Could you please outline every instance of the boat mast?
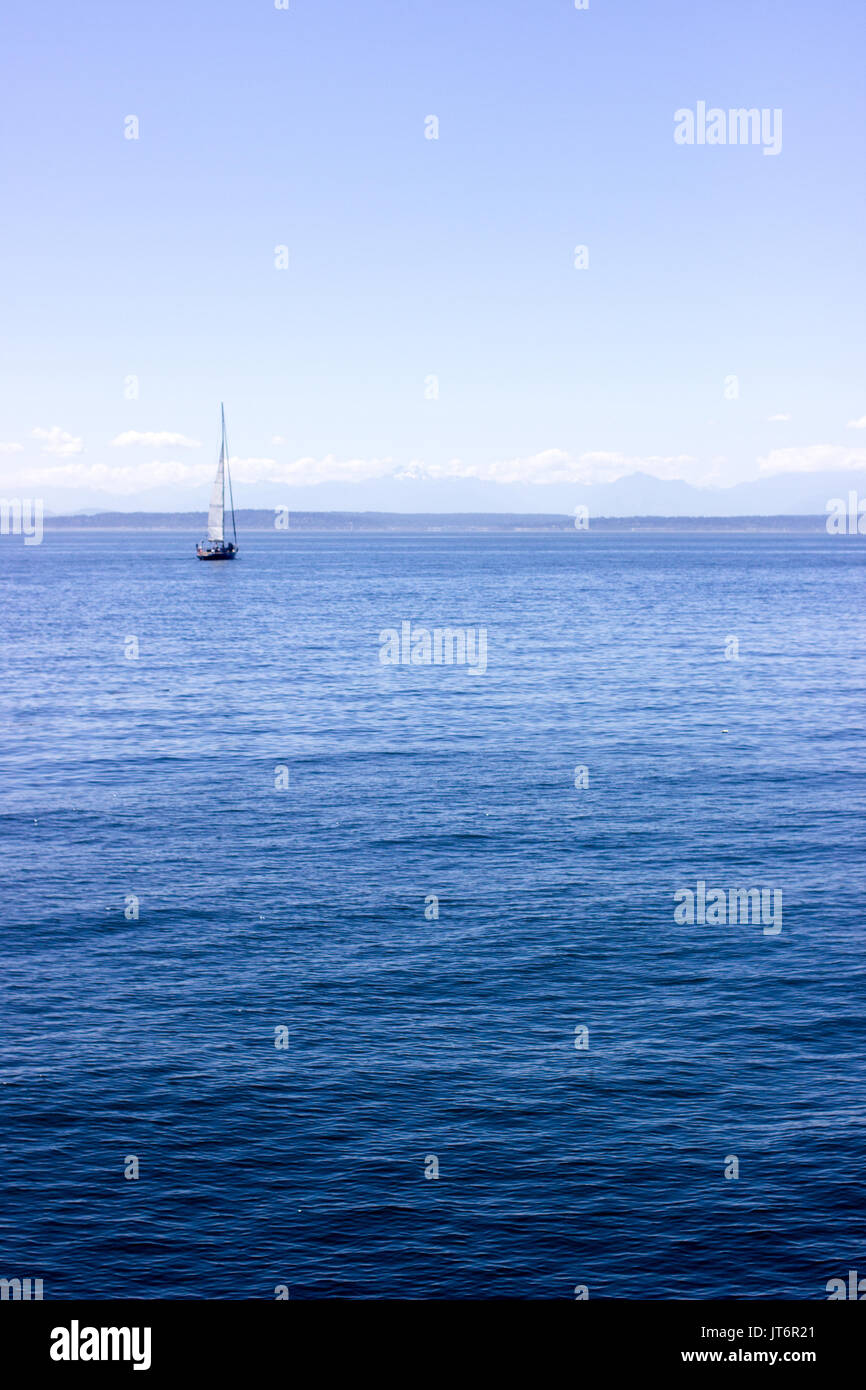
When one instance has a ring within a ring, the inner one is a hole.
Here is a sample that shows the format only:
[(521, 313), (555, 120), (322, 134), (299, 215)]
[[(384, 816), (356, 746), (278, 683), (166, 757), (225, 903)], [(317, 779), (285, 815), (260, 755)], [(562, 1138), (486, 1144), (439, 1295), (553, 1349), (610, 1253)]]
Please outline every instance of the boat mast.
[(228, 454), (226, 436), (224, 412), (224, 406), (221, 401), (221, 423), (222, 429), (221, 452), (225, 466), (225, 475), (228, 479), (229, 493), (229, 497), (232, 519), (233, 535), (233, 539), (236, 545), (237, 538), (230, 473), (228, 462)]

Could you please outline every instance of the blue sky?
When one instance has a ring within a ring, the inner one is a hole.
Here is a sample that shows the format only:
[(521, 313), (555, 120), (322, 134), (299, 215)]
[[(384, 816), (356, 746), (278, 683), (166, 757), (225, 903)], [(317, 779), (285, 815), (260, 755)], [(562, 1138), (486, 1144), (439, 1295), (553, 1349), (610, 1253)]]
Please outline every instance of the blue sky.
[[(36, 5), (7, 0), (2, 40), (2, 253), (0, 479), (4, 493), (38, 494), (60, 508), (204, 505), (217, 451), (219, 400), (225, 400), (239, 505), (289, 500), (296, 506), (460, 507), (474, 479), (506, 510), (522, 484), (543, 511), (564, 486), (611, 481), (636, 471), (720, 486), (781, 473), (866, 467), (863, 252), (866, 11), (860, 2), (591, 0), (587, 11), (561, 0), (290, 0), (287, 12), (267, 0)], [(698, 105), (782, 109), (782, 149), (675, 144), (674, 112)], [(574, 246), (589, 247), (589, 268), (574, 269)], [(139, 118), (139, 139), (123, 137), (127, 116)], [(275, 268), (275, 247), (288, 246), (289, 269)], [(439, 139), (424, 138), (429, 115), (439, 118)]]

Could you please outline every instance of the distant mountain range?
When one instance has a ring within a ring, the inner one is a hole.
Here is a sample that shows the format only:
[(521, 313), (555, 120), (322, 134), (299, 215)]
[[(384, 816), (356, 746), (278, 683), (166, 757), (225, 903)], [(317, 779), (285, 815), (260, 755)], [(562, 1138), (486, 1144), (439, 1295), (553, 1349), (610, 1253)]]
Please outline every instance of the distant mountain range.
[[(553, 514), (471, 513), (440, 513), (348, 512), (328, 511), (324, 512), (292, 512), (282, 533), (324, 532), (455, 533), (482, 532), (575, 533), (574, 516)], [(616, 531), (677, 532), (696, 530), (705, 532), (816, 533), (826, 532), (826, 517), (797, 515), (793, 516), (721, 517), (598, 517), (590, 520), (588, 528), (592, 533)], [(85, 532), (90, 530), (125, 531), (171, 531), (200, 536), (205, 521), (201, 513), (117, 513), (49, 517), (45, 521), (45, 531)], [(240, 536), (275, 531), (275, 511), (243, 509), (236, 513)]]
[[(235, 486), (245, 510), (269, 512), (282, 505), (293, 513), (371, 513), (425, 516), (440, 514), (569, 516), (577, 506), (587, 506), (591, 518), (693, 517), (825, 516), (828, 499), (847, 496), (852, 489), (866, 499), (866, 471), (780, 474), (721, 488), (698, 487), (682, 481), (665, 481), (644, 473), (634, 473), (611, 483), (590, 485), (549, 485), (507, 484), (449, 479), (447, 494), (436, 480), (416, 479), (374, 481), (280, 488), (273, 483)], [(50, 511), (56, 514), (105, 513), (106, 495), (89, 494), (82, 508), (82, 493), (52, 494)], [(165, 517), (165, 489), (111, 501), (126, 513), (157, 513)], [(177, 491), (173, 515), (189, 513), (194, 527), (207, 509), (208, 489)]]

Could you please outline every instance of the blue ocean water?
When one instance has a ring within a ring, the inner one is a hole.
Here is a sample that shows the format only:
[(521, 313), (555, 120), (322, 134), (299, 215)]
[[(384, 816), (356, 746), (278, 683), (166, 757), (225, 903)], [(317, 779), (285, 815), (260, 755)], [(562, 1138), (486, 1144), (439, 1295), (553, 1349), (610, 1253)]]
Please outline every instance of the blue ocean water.
[[(570, 1298), (579, 1284), (594, 1298), (824, 1298), (826, 1280), (866, 1266), (864, 1086), (864, 589), (866, 549), (856, 538), (615, 534), (243, 536), (240, 559), (226, 566), (196, 563), (192, 536), (47, 533), (41, 547), (1, 541), (2, 1022), (0, 1275), (43, 1277), (46, 1297), (270, 1298), (285, 1284), (293, 1297)], [(404, 622), (487, 627), (488, 670), (379, 664), (379, 632)], [(673, 894), (696, 883), (781, 889), (784, 926), (677, 924)]]

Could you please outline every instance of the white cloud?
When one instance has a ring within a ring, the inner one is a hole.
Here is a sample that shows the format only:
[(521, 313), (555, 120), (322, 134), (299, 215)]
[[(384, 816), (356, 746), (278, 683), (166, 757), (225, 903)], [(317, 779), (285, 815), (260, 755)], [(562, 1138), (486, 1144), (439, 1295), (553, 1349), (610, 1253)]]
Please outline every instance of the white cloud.
[(849, 421), (848, 424), (848, 428), (861, 429), (866, 429), (866, 414), (858, 419)]
[(788, 422), (791, 418), (790, 414), (778, 413), (779, 414), (774, 414), (768, 417), (768, 422)]
[[(128, 495), (164, 486), (194, 488), (212, 483), (216, 464), (211, 460), (193, 464), (177, 460), (152, 460), (133, 464), (117, 464), (72, 462), (41, 465), (21, 463), (4, 468), (4, 486), (9, 486), (96, 490), (111, 494)], [(342, 462), (329, 455), (322, 459), (307, 458), (281, 464), (271, 458), (239, 458), (230, 460), (233, 485), (271, 482), (301, 486), (330, 481), (358, 482), (394, 475), (391, 460), (350, 460)]]
[(395, 475), (392, 459), (352, 459), (341, 461), (331, 454), (321, 459), (306, 457), (291, 461), (280, 462), (270, 458), (231, 458), (231, 477), (242, 483), (277, 482), (299, 486), (306, 486), (324, 482), (361, 482)]
[(211, 464), (191, 465), (174, 461), (154, 461), (133, 465), (120, 465), (73, 463), (46, 465), (24, 465), (19, 467), (11, 479), (8, 475), (3, 479), (6, 486), (12, 482), (22, 487), (77, 489), (91, 489), (117, 495), (129, 495), (165, 485), (195, 487), (212, 481), (214, 469)]
[(50, 429), (35, 427), (32, 432), (33, 437), (43, 441), (42, 452), (64, 456), (81, 453), (83, 449), (83, 440), (73, 436), (56, 425)]
[(127, 447), (131, 445), (143, 445), (149, 447), (157, 447), (172, 446), (188, 448), (196, 448), (201, 447), (200, 441), (186, 437), (182, 434), (173, 432), (147, 432), (127, 431), (115, 437), (111, 442), (112, 447)]
[(0, 454), (8, 454), (22, 452), (24, 446), (16, 442), (0, 442)]
[(866, 469), (866, 448), (852, 448), (827, 444), (802, 447), (795, 447), (773, 450), (767, 455), (759, 458), (759, 468), (762, 475), (793, 472), (802, 473), (818, 473), (828, 471), (849, 471)]

